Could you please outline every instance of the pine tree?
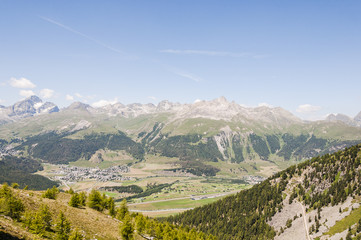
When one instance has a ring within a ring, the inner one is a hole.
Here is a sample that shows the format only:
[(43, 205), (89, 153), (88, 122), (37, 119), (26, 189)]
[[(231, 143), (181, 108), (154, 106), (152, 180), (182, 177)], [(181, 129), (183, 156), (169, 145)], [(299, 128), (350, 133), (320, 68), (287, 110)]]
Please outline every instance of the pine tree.
[(146, 220), (144, 216), (140, 214), (136, 217), (135, 222), (135, 224), (137, 232), (141, 235), (143, 234), (145, 230)]
[(127, 214), (124, 218), (123, 224), (120, 225), (120, 233), (123, 239), (126, 240), (133, 240), (134, 238), (134, 227), (131, 221), (131, 219), (129, 215)]
[(129, 212), (128, 210), (127, 203), (126, 199), (123, 199), (123, 200), (120, 205), (120, 206), (117, 210), (117, 218), (118, 220), (122, 220)]
[(102, 201), (103, 201), (101, 194), (97, 191), (93, 189), (89, 195), (88, 198), (88, 205), (89, 207), (94, 209), (98, 211), (102, 211), (103, 209), (103, 205)]
[(70, 231), (70, 223), (65, 217), (64, 213), (61, 210), (60, 213), (59, 213), (55, 228), (56, 234), (56, 239), (59, 240), (68, 240)]
[(79, 198), (80, 206), (85, 206), (86, 205), (86, 201), (87, 197), (85, 192), (80, 192), (79, 194)]
[(116, 215), (114, 200), (111, 196), (108, 200), (108, 204), (107, 204), (109, 212), (109, 215), (113, 217)]
[(79, 207), (80, 205), (80, 198), (78, 193), (74, 193), (71, 198), (69, 202), (69, 206), (75, 207)]
[(21, 199), (16, 196), (11, 188), (6, 184), (4, 184), (0, 189), (0, 213), (1, 213), (12, 218), (16, 220), (19, 220), (21, 215), (24, 210), (24, 206), (21, 200)]

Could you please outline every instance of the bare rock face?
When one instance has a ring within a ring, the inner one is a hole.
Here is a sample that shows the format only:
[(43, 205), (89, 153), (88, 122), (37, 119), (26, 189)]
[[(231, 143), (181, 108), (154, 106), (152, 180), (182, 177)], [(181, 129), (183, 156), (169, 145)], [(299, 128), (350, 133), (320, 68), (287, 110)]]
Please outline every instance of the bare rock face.
[(3, 123), (10, 122), (25, 118), (43, 114), (48, 114), (56, 112), (59, 112), (59, 108), (53, 103), (49, 102), (42, 103), (44, 102), (38, 97), (36, 96), (32, 96), (23, 100), (18, 102), (13, 105), (8, 107), (3, 107), (3, 105), (0, 109), (0, 122)]

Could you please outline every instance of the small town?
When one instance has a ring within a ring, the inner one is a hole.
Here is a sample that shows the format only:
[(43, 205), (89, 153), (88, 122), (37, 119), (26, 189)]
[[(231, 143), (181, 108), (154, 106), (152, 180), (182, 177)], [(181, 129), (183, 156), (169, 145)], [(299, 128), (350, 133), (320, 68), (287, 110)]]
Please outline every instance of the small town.
[(58, 180), (68, 182), (77, 182), (85, 180), (90, 179), (102, 182), (111, 181), (121, 181), (128, 180), (131, 178), (122, 176), (120, 173), (125, 173), (129, 172), (129, 167), (125, 165), (119, 166), (115, 166), (104, 169), (85, 167), (70, 166), (64, 165), (60, 165), (60, 169), (53, 172), (57, 176), (51, 177), (55, 180)]

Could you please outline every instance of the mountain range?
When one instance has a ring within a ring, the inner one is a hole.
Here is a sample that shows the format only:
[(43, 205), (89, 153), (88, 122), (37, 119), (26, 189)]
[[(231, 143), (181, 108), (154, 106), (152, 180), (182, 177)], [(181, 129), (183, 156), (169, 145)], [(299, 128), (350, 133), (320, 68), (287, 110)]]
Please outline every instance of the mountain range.
[[(282, 108), (259, 107), (253, 108), (245, 107), (233, 102), (229, 102), (223, 97), (210, 101), (199, 101), (192, 104), (182, 104), (163, 101), (156, 106), (152, 104), (133, 104), (125, 105), (118, 103), (97, 108), (78, 102), (60, 110), (55, 104), (42, 102), (38, 97), (34, 96), (1, 110), (7, 123), (0, 125), (0, 155), (21, 155), (52, 163), (67, 163), (80, 160), (89, 160), (94, 156), (104, 154), (108, 151), (124, 151), (132, 157), (134, 162), (142, 161), (146, 155), (160, 155), (166, 157), (179, 159), (179, 164), (184, 171), (199, 175), (215, 175), (221, 173), (237, 176), (237, 172), (229, 171), (236, 164), (241, 164), (241, 174), (262, 174), (267, 176), (297, 161), (308, 159), (323, 154), (334, 152), (361, 142), (361, 128), (338, 121), (323, 121), (309, 122), (303, 121)], [(276, 167), (273, 171), (262, 172), (265, 165)]]
[[(136, 103), (125, 105), (121, 103), (117, 103), (95, 108), (80, 102), (76, 102), (67, 107), (60, 110), (56, 104), (49, 102), (43, 102), (38, 96), (32, 96), (7, 107), (0, 105), (0, 123), (13, 122), (25, 118), (62, 111), (66, 111), (78, 109), (85, 110), (93, 114), (105, 114), (109, 116), (115, 116), (129, 118), (147, 114), (166, 113), (175, 113), (174, 119), (189, 118), (203, 118), (215, 120), (223, 120), (228, 121), (237, 120), (237, 118), (244, 118), (252, 120), (258, 120), (266, 122), (277, 122), (281, 124), (293, 122), (300, 122), (303, 121), (289, 112), (279, 107), (268, 107), (264, 106), (256, 107), (246, 107), (233, 102), (228, 102), (226, 98), (222, 97), (209, 101), (199, 100), (192, 104), (186, 104), (174, 103), (164, 100), (155, 105), (151, 103), (147, 104)], [(361, 112), (353, 118), (343, 114), (332, 114), (328, 115), (325, 121), (330, 122), (335, 122), (339, 121), (352, 126), (361, 126)]]

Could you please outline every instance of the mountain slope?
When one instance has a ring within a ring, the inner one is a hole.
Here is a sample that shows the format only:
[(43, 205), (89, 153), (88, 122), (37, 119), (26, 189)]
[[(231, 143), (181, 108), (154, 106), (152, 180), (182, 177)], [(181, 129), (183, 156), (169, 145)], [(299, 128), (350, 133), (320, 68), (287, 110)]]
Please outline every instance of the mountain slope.
[[(356, 224), (361, 217), (361, 213), (358, 208), (361, 197), (361, 145), (357, 145), (345, 150), (315, 158), (291, 167), (273, 176), (261, 183), (249, 189), (211, 204), (185, 212), (174, 217), (165, 219), (172, 223), (182, 224), (195, 227), (199, 230), (216, 235), (220, 239), (257, 239), (261, 237), (265, 239), (288, 239), (292, 238), (301, 239), (307, 239), (307, 232), (312, 238), (316, 237), (338, 239), (347, 234), (358, 235)], [(340, 226), (336, 220), (342, 220), (345, 224)], [(352, 233), (347, 233), (350, 225)], [(338, 230), (333, 229), (337, 226)], [(304, 224), (308, 226), (301, 227)], [(350, 216), (354, 216), (351, 220)]]

